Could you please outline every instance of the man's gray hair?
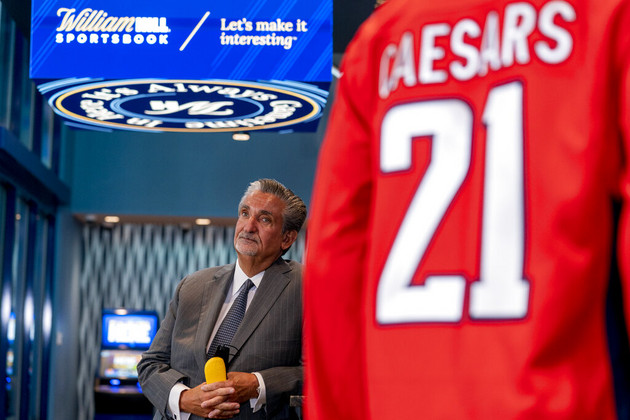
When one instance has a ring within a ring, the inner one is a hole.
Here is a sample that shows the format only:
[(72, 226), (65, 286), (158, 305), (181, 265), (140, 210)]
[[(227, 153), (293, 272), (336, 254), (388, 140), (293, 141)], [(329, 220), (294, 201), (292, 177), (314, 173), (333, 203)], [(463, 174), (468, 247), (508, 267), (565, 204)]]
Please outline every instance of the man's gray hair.
[(306, 218), (307, 213), (307, 209), (302, 199), (281, 183), (273, 179), (261, 179), (252, 182), (246, 190), (239, 204), (239, 208), (246, 197), (256, 191), (272, 194), (281, 199), (285, 204), (285, 209), (283, 215), (283, 233), (293, 230), (299, 232)]

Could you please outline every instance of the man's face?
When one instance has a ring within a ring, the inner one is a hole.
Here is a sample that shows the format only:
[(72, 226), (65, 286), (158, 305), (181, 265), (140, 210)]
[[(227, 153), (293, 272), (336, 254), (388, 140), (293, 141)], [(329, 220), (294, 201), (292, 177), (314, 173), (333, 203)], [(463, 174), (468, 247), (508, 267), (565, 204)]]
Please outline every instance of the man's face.
[(280, 256), (283, 250), (288, 247), (286, 235), (282, 233), (284, 202), (279, 198), (272, 194), (256, 191), (244, 198), (239, 208), (239, 212), (234, 239), (234, 245), (240, 257), (255, 257), (257, 261), (270, 260), (269, 264)]

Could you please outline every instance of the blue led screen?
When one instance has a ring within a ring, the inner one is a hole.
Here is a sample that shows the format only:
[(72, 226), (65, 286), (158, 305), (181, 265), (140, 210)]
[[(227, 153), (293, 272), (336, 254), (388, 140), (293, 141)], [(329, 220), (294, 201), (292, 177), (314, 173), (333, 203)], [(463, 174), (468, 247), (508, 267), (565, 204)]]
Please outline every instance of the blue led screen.
[(265, 80), (330, 81), (332, 61), (332, 0), (320, 0), (311, 2), (294, 0), (232, 0), (228, 1), (188, 0), (173, 1), (157, 0), (32, 0), (30, 77), (34, 79), (57, 79), (71, 77), (90, 77), (114, 79), (147, 77), (200, 79), (219, 78), (230, 80)]

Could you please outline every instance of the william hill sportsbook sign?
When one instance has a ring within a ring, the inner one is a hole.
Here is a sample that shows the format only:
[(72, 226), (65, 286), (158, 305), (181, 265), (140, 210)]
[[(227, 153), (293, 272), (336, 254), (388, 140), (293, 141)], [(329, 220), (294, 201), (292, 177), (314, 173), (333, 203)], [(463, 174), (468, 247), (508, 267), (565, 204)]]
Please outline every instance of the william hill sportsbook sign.
[(53, 109), (76, 125), (154, 131), (227, 131), (263, 129), (313, 130), (324, 106), (331, 77), (332, 55), (332, 0), (309, 2), (294, 0), (232, 0), (225, 2), (202, 0), (161, 1), (157, 0), (32, 0), (30, 77), (38, 81), (40, 90), (46, 94)]

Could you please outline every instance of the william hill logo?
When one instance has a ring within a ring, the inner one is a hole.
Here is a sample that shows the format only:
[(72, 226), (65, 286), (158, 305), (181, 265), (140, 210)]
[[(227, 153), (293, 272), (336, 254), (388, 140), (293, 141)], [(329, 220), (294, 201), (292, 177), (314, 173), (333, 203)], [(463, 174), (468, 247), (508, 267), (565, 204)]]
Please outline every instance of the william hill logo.
[(67, 87), (67, 82), (59, 81), (39, 86), (45, 95), (56, 89), (48, 101), (56, 112), (76, 124), (141, 131), (215, 132), (272, 129), (283, 129), (296, 124), (306, 123), (319, 119), (326, 101), (327, 93), (312, 85), (295, 82), (241, 82), (221, 80), (181, 80), (138, 79), (95, 82)]
[(55, 42), (59, 44), (63, 43), (96, 44), (168, 44), (168, 35), (170, 31), (165, 17), (144, 17), (122, 16), (111, 16), (105, 11), (88, 8), (78, 11), (74, 8), (64, 8), (57, 9), (57, 15), (61, 20), (56, 30)]

